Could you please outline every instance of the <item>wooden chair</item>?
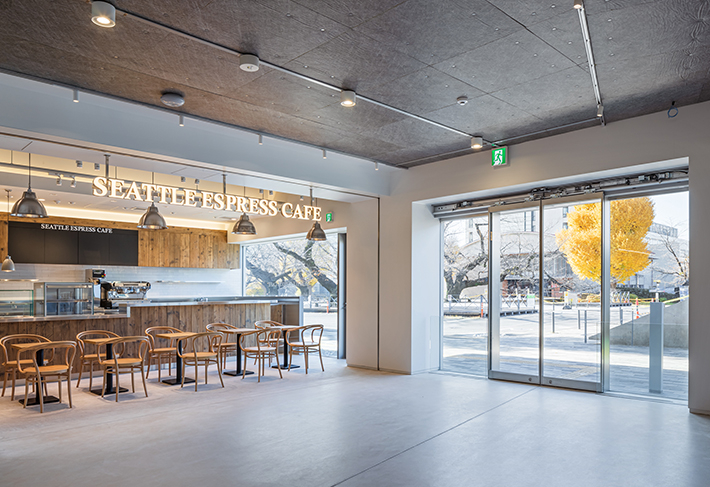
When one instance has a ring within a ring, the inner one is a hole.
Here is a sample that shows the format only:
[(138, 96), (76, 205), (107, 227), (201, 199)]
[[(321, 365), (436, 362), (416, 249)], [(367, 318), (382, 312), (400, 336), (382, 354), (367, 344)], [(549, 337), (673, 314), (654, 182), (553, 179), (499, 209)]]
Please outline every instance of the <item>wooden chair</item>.
[(163, 340), (152, 335), (155, 333), (177, 333), (182, 331), (176, 328), (167, 326), (158, 326), (148, 328), (144, 331), (149, 340), (150, 346), (148, 354), (148, 362), (146, 376), (148, 378), (152, 364), (152, 359), (157, 357), (158, 363), (158, 380), (161, 381), (162, 359), (164, 356), (168, 356), (169, 368), (168, 374), (171, 375), (172, 367), (172, 359), (177, 353), (176, 347), (178, 342), (175, 339), (169, 340), (169, 346), (165, 347), (158, 347), (158, 340)]
[[(104, 397), (107, 379), (108, 374), (115, 374), (115, 389), (116, 403), (119, 399), (120, 384), (119, 377), (121, 372), (131, 372), (132, 392), (135, 393), (135, 387), (134, 372), (138, 369), (142, 380), (146, 397), (148, 397), (145, 374), (145, 362), (150, 345), (149, 339), (145, 336), (128, 336), (115, 338), (98, 346), (99, 359), (99, 363), (103, 369), (103, 376), (102, 397)], [(113, 358), (106, 359), (105, 347), (110, 344), (113, 346)], [(134, 350), (125, 353), (126, 348)], [(117, 352), (120, 344), (121, 352)]]
[(320, 324), (313, 324), (300, 327), (291, 331), (298, 332), (296, 341), (292, 341), (287, 337), (287, 342), (290, 348), (289, 361), (289, 372), (290, 370), (294, 353), (304, 353), (305, 367), (306, 375), (308, 372), (308, 357), (310, 353), (318, 353), (323, 372), (324, 370), (321, 351), (321, 341), (324, 327)]
[(113, 332), (105, 330), (89, 330), (78, 333), (76, 336), (76, 341), (78, 345), (79, 353), (79, 375), (76, 387), (79, 387), (83, 372), (84, 365), (89, 365), (89, 390), (92, 386), (93, 374), (93, 364), (99, 362), (98, 352), (94, 353), (88, 348), (90, 345), (85, 343), (82, 339), (89, 338), (115, 338), (120, 336)]
[[(18, 369), (17, 356), (17, 351), (11, 347), (12, 343), (43, 343), (50, 342), (50, 340), (42, 336), (31, 334), (17, 334), (10, 335), (0, 338), (0, 350), (2, 354), (2, 363), (4, 370), (4, 376), (2, 394), (4, 396), (6, 388), (8, 376), (11, 372), (12, 378), (11, 400), (14, 400), (14, 396)], [(30, 358), (22, 359), (22, 365), (32, 365), (34, 361)]]
[(184, 339), (186, 343), (182, 353), (178, 352), (182, 360), (182, 379), (181, 387), (184, 387), (185, 371), (185, 366), (194, 366), (195, 372), (195, 391), (197, 391), (198, 379), (198, 370), (200, 365), (205, 365), (205, 384), (208, 384), (208, 368), (210, 364), (217, 364), (219, 379), (223, 388), (222, 369), (220, 358), (220, 348), (224, 335), (218, 332), (207, 332), (201, 332)]
[[(269, 358), (269, 366), (271, 366), (271, 360), (273, 356), (278, 363), (278, 348), (280, 344), (280, 340), (283, 338), (284, 334), (282, 332), (276, 339), (274, 334), (267, 334), (257, 339), (264, 339), (268, 341), (261, 343), (265, 347), (273, 347), (277, 349)], [(263, 320), (255, 322), (255, 329), (267, 330), (273, 327), (282, 326), (284, 325), (281, 323), (269, 320)], [(254, 363), (256, 364), (257, 360), (255, 359)]]
[[(226, 363), (227, 353), (231, 351), (236, 352), (238, 345), (236, 342), (229, 342), (229, 333), (224, 333), (225, 337), (224, 342), (220, 344), (219, 352), (222, 362), (222, 369), (226, 368)], [(211, 323), (206, 326), (206, 330), (212, 332), (220, 332), (238, 329), (235, 326), (223, 323)]]
[[(258, 382), (260, 382), (260, 377), (265, 373), (265, 362), (267, 358), (271, 361), (271, 356), (277, 354), (277, 346), (268, 345), (274, 341), (278, 344), (281, 337), (281, 329), (266, 329), (257, 329), (253, 332), (242, 334), (240, 337), (239, 344), (244, 356), (243, 378), (245, 378), (247, 357), (251, 357), (259, 361), (258, 372), (257, 371)], [(251, 346), (246, 345), (246, 339), (251, 336), (255, 336), (255, 344)], [(277, 355), (277, 364), (280, 377), (283, 378)]]
[[(71, 386), (70, 382), (72, 367), (76, 353), (77, 344), (72, 341), (46, 341), (21, 350), (17, 355), (17, 370), (25, 376), (25, 397), (23, 408), (26, 408), (30, 383), (34, 385), (39, 397), (40, 410), (43, 414), (44, 398), (44, 390), (50, 377), (55, 377), (59, 391), (59, 401), (62, 402), (62, 393), (61, 382), (62, 378), (66, 378), (69, 405), (72, 409)], [(42, 360), (46, 363), (40, 365), (37, 361), (37, 354), (39, 350), (46, 351), (51, 351), (50, 359)], [(28, 358), (21, 359), (22, 354)], [(31, 361), (30, 365), (26, 364), (27, 360)]]

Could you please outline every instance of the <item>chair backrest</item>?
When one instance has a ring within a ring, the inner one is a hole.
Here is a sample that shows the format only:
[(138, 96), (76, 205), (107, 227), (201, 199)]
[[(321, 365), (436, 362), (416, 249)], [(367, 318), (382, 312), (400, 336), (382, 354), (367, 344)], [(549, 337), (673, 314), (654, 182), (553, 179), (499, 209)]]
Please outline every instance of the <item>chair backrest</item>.
[(275, 321), (269, 320), (262, 320), (255, 322), (255, 327), (258, 328), (266, 328), (274, 326), (283, 326), (283, 324)]
[[(120, 337), (120, 336), (98, 345), (99, 360), (103, 363), (107, 361), (100, 358), (105, 355), (107, 345), (112, 344), (114, 351), (113, 358), (108, 360), (107, 362), (116, 361), (120, 358), (127, 358), (131, 357), (138, 358), (142, 361), (144, 360), (150, 347), (150, 343), (148, 337), (144, 336), (134, 336)], [(121, 353), (115, 353), (119, 345), (121, 349)]]
[[(77, 346), (76, 342), (72, 341), (47, 341), (38, 343), (30, 347), (25, 348), (18, 352), (17, 357), (17, 368), (20, 373), (39, 373), (39, 366), (45, 364), (38, 364), (37, 359), (37, 352), (41, 350), (47, 350), (52, 352), (49, 359), (44, 353), (45, 362), (52, 362), (66, 366), (71, 374), (71, 368), (75, 357)], [(32, 365), (28, 367), (27, 363), (23, 368), (22, 357), (32, 360)]]
[(16, 361), (17, 355), (17, 351), (11, 347), (11, 343), (44, 343), (51, 341), (47, 338), (39, 335), (29, 334), (15, 334), (13, 335), (8, 335), (0, 338), (0, 350), (2, 353), (2, 364), (5, 365)]
[(79, 353), (82, 357), (86, 352), (86, 345), (83, 340), (86, 338), (112, 338), (119, 337), (119, 335), (113, 332), (106, 330), (89, 330), (78, 333), (76, 336), (76, 341), (79, 348)]
[[(149, 341), (150, 346), (150, 350), (154, 350), (156, 347), (156, 342), (159, 338), (153, 336), (154, 333), (178, 333), (182, 331), (174, 327), (164, 326), (156, 326), (154, 327), (150, 327), (145, 330), (145, 334)], [(170, 339), (171, 346), (175, 346), (174, 340)]]
[(315, 324), (311, 325), (307, 325), (289, 330), (289, 332), (296, 331), (298, 332), (296, 340), (291, 340), (288, 338), (292, 335), (288, 333), (284, 336), (286, 336), (289, 346), (300, 341), (304, 343), (316, 343), (320, 345), (321, 340), (324, 327), (322, 324)]
[(206, 326), (206, 330), (212, 332), (221, 332), (225, 330), (234, 330), (238, 328), (234, 326), (224, 323), (211, 323), (207, 325)]
[(258, 351), (270, 347), (275, 343), (278, 344), (282, 334), (282, 329), (272, 329), (268, 328), (264, 329), (258, 328), (254, 330), (254, 331), (242, 334), (239, 341), (239, 347), (243, 350), (247, 347), (246, 340), (250, 337), (255, 337), (256, 346)]
[(182, 339), (186, 342), (182, 353), (178, 352), (181, 358), (190, 357), (196, 353), (202, 351), (217, 352), (224, 338), (223, 333), (207, 331), (196, 333), (189, 337)]

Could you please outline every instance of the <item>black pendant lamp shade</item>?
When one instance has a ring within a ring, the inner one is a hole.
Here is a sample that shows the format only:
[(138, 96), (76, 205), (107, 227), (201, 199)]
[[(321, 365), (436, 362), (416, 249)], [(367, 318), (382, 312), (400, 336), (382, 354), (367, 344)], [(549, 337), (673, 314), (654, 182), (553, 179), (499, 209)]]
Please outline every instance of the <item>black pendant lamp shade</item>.
[(14, 205), (11, 212), (11, 216), (17, 217), (40, 218), (46, 218), (47, 214), (46, 210), (42, 203), (37, 198), (35, 193), (31, 189), (31, 154), (29, 154), (28, 190), (23, 193), (23, 196)]
[(138, 228), (143, 229), (161, 230), (168, 228), (164, 219), (159, 213), (158, 209), (154, 203), (154, 201), (141, 218), (138, 224)]
[(318, 241), (326, 241), (326, 235), (324, 231), (321, 227), (319, 222), (314, 222), (313, 226), (309, 231), (307, 235), (307, 240)]
[(256, 231), (253, 224), (246, 213), (243, 213), (232, 229), (232, 234), (247, 235), (256, 235)]

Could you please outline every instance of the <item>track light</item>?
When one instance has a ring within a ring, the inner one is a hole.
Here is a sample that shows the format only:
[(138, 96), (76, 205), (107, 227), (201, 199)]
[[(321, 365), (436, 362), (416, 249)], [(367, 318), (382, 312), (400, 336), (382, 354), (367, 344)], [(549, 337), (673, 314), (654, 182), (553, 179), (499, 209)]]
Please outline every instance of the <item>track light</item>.
[(184, 126), (184, 117), (181, 113), (179, 116), (179, 126), (182, 127)]
[(354, 107), (356, 104), (356, 92), (349, 90), (341, 90), (341, 105), (345, 107)]
[(181, 183), (185, 183), (186, 182), (186, 178), (185, 176), (181, 176)]
[(322, 149), (322, 157), (323, 159), (327, 159), (327, 154), (325, 149)]
[(602, 104), (598, 104), (597, 107), (597, 117), (603, 117), (604, 112), (604, 108)]
[(471, 139), (471, 148), (474, 149), (481, 149), (483, 146), (483, 138), (479, 136), (473, 136)]
[(575, 0), (574, 3), (574, 8), (579, 10), (583, 8), (583, 0)]
[(79, 101), (79, 93), (78, 89), (74, 89), (73, 92), (73, 102), (78, 103)]
[(259, 59), (256, 55), (248, 54), (240, 54), (240, 69), (241, 69), (247, 72), (255, 72), (259, 70)]
[(258, 134), (258, 143), (259, 145), (263, 145), (263, 139), (262, 134)]
[(96, 171), (100, 170), (100, 165), (99, 163), (95, 163), (94, 166), (94, 170), (98, 170)]
[(377, 162), (375, 162), (375, 170), (378, 171), (379, 169), (379, 163)]
[(83, 162), (79, 160), (76, 160), (76, 167), (78, 168), (82, 168), (83, 166)]
[(72, 176), (72, 180), (70, 184), (71, 187), (74, 188), (76, 187), (76, 177)]
[(58, 173), (56, 183), (57, 186), (61, 186), (62, 184), (62, 175)]
[(115, 26), (115, 7), (108, 2), (98, 1), (92, 1), (92, 22), (97, 25), (103, 27), (110, 28)]

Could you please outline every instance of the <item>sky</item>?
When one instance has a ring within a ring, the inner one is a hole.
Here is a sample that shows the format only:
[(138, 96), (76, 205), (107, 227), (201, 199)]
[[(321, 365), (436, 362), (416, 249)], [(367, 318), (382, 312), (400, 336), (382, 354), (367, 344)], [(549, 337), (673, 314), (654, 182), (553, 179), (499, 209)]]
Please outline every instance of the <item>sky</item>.
[(657, 196), (652, 196), (651, 200), (655, 203), (654, 208), (655, 213), (654, 222), (676, 227), (679, 233), (679, 238), (687, 240), (689, 237), (689, 193), (687, 192), (674, 193)]

